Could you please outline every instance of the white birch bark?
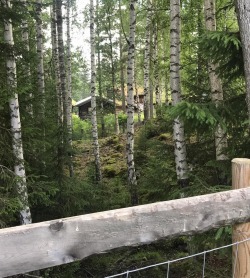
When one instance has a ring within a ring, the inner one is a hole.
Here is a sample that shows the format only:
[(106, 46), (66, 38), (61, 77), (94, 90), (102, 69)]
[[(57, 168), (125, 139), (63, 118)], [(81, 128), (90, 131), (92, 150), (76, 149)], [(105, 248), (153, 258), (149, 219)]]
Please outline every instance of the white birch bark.
[[(208, 63), (211, 92), (211, 98), (212, 100), (215, 104), (217, 107), (223, 100), (223, 93), (222, 82), (221, 80), (216, 73), (217, 65), (212, 63), (210, 60)], [(220, 124), (218, 124), (215, 131), (215, 140), (216, 156), (216, 160), (227, 160), (228, 158), (225, 153), (225, 149), (227, 146), (227, 140), (226, 133), (222, 128)], [(216, 31), (215, 5), (215, 4), (214, 0), (205, 0), (204, 2), (205, 20), (205, 25), (207, 30), (210, 31)]]
[(149, 77), (150, 59), (150, 37), (151, 17), (152, 13), (151, 10), (152, 6), (151, 4), (151, 0), (148, 0), (147, 4), (148, 8), (146, 22), (145, 42), (144, 59), (144, 121), (147, 121), (149, 118)]
[[(29, 43), (28, 23), (25, 18), (23, 18), (21, 23), (22, 35), (22, 41), (24, 44), (25, 49), (27, 53), (28, 54), (30, 50)], [(27, 109), (31, 116), (33, 115), (33, 107), (31, 101), (33, 97), (32, 93), (29, 94), (30, 99), (30, 103), (28, 104)], [(26, 68), (25, 69), (28, 82), (29, 81), (31, 80), (31, 75), (30, 64), (29, 62)], [(19, 0), (27, 11), (28, 8), (27, 7), (27, 1), (25, 0)]]
[(43, 46), (43, 41), (42, 20), (41, 18), (42, 14), (42, 0), (37, 0), (36, 3), (36, 44), (37, 48), (38, 64), (37, 68), (38, 84), (38, 90), (40, 97), (40, 111), (42, 118), (44, 117), (45, 109), (45, 90), (44, 71), (44, 67)]
[(96, 170), (96, 180), (101, 182), (102, 178), (101, 168), (100, 153), (99, 149), (98, 132), (97, 126), (96, 105), (96, 75), (95, 54), (95, 38), (94, 17), (94, 9), (93, 0), (90, 0), (90, 33), (91, 55), (91, 113), (92, 133), (94, 149), (95, 164)]
[(69, 146), (70, 150), (69, 152), (70, 156), (69, 167), (70, 177), (73, 177), (73, 173), (72, 152), (72, 103), (72, 81), (71, 60), (71, 31), (70, 12), (71, 0), (67, 0), (66, 7), (66, 16), (67, 36), (67, 96), (66, 103), (67, 101), (66, 109), (67, 127)]
[(244, 60), (244, 66), (246, 85), (246, 100), (248, 112), (249, 127), (250, 125), (250, 51), (249, 47), (250, 43), (250, 4), (249, 0), (236, 0), (236, 6), (238, 22), (240, 30), (240, 34), (242, 43), (242, 48)]
[[(172, 104), (175, 105), (181, 101), (181, 96), (180, 73), (180, 39), (181, 29), (180, 6), (180, 0), (171, 0), (170, 3), (170, 85), (172, 100)], [(184, 130), (184, 124), (179, 118), (175, 118), (173, 125), (173, 135), (175, 154), (176, 171), (177, 175), (178, 183), (182, 186), (188, 185), (188, 170), (186, 154), (186, 146)]]
[(128, 179), (128, 184), (130, 188), (131, 192), (131, 201), (132, 205), (138, 204), (137, 187), (137, 182), (135, 170), (134, 155), (134, 69), (135, 47), (135, 39), (136, 17), (135, 8), (136, 4), (136, 0), (130, 0), (130, 17), (129, 24), (130, 28), (129, 37), (128, 54), (127, 77), (127, 86), (128, 90), (127, 99), (127, 143), (126, 147), (127, 155)]
[[(13, 39), (12, 22), (10, 18), (4, 22), (4, 38), (5, 42), (9, 47), (9, 54), (6, 59), (7, 73), (7, 81), (9, 88), (12, 93), (12, 96), (9, 102), (11, 121), (11, 125), (12, 143), (15, 159), (14, 171), (16, 175), (17, 179), (16, 183), (18, 196), (20, 201), (21, 208), (20, 213), (20, 221), (22, 225), (28, 224), (32, 223), (30, 210), (28, 202), (28, 198), (26, 176), (24, 161), (22, 141), (21, 134), (21, 125), (19, 108), (18, 95), (16, 92), (17, 88), (16, 79), (16, 64), (14, 55), (13, 50), (14, 43)], [(4, 7), (11, 9), (10, 0), (1, 0)]]

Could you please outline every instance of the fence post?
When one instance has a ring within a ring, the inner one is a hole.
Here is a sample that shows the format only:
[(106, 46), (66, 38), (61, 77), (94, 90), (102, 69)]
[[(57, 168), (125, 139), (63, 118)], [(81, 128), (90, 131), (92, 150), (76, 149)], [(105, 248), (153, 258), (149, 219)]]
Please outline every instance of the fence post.
[[(250, 278), (250, 241), (246, 241), (238, 245), (233, 246), (232, 268), (233, 274), (233, 278)], [(250, 187), (250, 159), (242, 158), (236, 158), (232, 160), (232, 189), (238, 189), (243, 188)], [(234, 243), (250, 238), (250, 222), (247, 223), (239, 224), (233, 226), (232, 237), (233, 243)], [(239, 210), (239, 214), (241, 213)]]

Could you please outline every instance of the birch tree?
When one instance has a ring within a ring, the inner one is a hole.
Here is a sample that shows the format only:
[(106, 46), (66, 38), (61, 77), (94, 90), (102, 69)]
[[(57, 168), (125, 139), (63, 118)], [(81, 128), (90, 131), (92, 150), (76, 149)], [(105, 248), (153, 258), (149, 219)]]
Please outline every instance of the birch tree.
[(135, 39), (136, 17), (135, 7), (136, 5), (136, 0), (130, 0), (130, 15), (129, 26), (130, 26), (128, 46), (128, 54), (127, 77), (127, 86), (128, 90), (127, 99), (127, 143), (126, 147), (127, 155), (128, 179), (128, 183), (131, 190), (131, 201), (132, 205), (138, 204), (137, 187), (137, 182), (135, 170), (134, 155), (134, 69), (135, 47)]
[(236, 0), (236, 5), (238, 22), (239, 26), (242, 45), (243, 56), (244, 60), (244, 67), (246, 86), (246, 98), (248, 113), (249, 127), (250, 125), (250, 51), (249, 47), (250, 43), (250, 2), (247, 0)]
[(150, 36), (151, 16), (151, 0), (148, 0), (147, 2), (148, 8), (146, 20), (146, 24), (145, 41), (144, 60), (144, 106), (144, 119), (146, 122), (149, 118), (149, 77), (150, 57)]
[(43, 120), (44, 117), (45, 109), (45, 89), (44, 72), (44, 68), (43, 47), (43, 42), (42, 21), (42, 17), (41, 19), (42, 11), (42, 0), (37, 0), (36, 3), (36, 16), (35, 14), (36, 22), (36, 42), (37, 50), (38, 64), (37, 68), (38, 84), (38, 89), (40, 101), (40, 112)]
[(97, 126), (96, 105), (96, 75), (95, 54), (95, 38), (94, 17), (94, 9), (93, 0), (90, 0), (90, 33), (91, 55), (91, 113), (92, 133), (94, 149), (95, 164), (96, 172), (96, 180), (101, 182), (102, 178), (101, 168), (100, 155), (99, 149), (98, 132)]
[[(28, 202), (28, 198), (26, 176), (24, 161), (22, 141), (21, 132), (21, 122), (20, 117), (18, 96), (17, 92), (16, 73), (16, 65), (14, 53), (13, 49), (14, 45), (12, 25), (12, 21), (9, 17), (4, 23), (4, 40), (8, 49), (8, 54), (6, 58), (7, 81), (9, 89), (11, 93), (11, 97), (9, 102), (11, 125), (12, 145), (15, 158), (14, 172), (17, 178), (16, 183), (17, 191), (20, 202), (21, 209), (20, 212), (20, 220), (21, 224), (30, 224), (32, 220), (31, 219), (31, 214)], [(11, 5), (9, 0), (1, 0), (3, 7), (10, 10), (11, 9)]]
[[(209, 61), (208, 64), (209, 76), (211, 91), (211, 96), (212, 100), (218, 108), (218, 105), (222, 103), (223, 99), (223, 93), (222, 82), (221, 80), (216, 73), (217, 65)], [(215, 131), (215, 140), (216, 156), (216, 160), (225, 160), (229, 158), (225, 155), (224, 150), (227, 146), (227, 142), (226, 133), (222, 128), (220, 124), (218, 124)], [(210, 31), (216, 31), (215, 5), (215, 0), (205, 0), (204, 2), (205, 20), (205, 25), (207, 30)]]
[[(170, 85), (172, 100), (172, 104), (175, 105), (181, 101), (180, 71), (180, 40), (181, 28), (180, 5), (180, 0), (171, 0), (170, 3)], [(182, 187), (188, 185), (188, 171), (186, 153), (186, 145), (184, 131), (184, 124), (180, 118), (175, 118), (173, 125), (173, 135), (175, 156), (176, 170), (178, 182)]]

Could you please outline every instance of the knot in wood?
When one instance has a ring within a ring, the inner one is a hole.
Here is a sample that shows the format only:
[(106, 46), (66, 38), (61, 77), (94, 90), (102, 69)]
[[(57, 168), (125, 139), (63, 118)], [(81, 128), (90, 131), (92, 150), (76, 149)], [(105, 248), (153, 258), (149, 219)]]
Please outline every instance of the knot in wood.
[(57, 223), (50, 224), (49, 228), (53, 231), (55, 232), (60, 231), (63, 227), (63, 221), (61, 220), (59, 221), (55, 222)]

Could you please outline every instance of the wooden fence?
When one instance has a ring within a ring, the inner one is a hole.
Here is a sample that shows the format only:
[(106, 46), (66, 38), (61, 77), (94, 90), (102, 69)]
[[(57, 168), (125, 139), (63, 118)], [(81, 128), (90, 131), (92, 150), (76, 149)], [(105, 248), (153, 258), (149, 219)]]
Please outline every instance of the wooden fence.
[[(181, 199), (138, 206), (72, 217), (22, 226), (0, 229), (0, 278), (72, 262), (99, 253), (123, 246), (132, 246), (152, 242), (162, 238), (201, 233), (214, 228), (250, 221), (250, 188), (242, 188), (223, 192)], [(234, 181), (237, 185), (236, 187), (250, 186), (250, 160), (234, 159), (233, 164)], [(240, 238), (235, 231), (235, 239)]]

